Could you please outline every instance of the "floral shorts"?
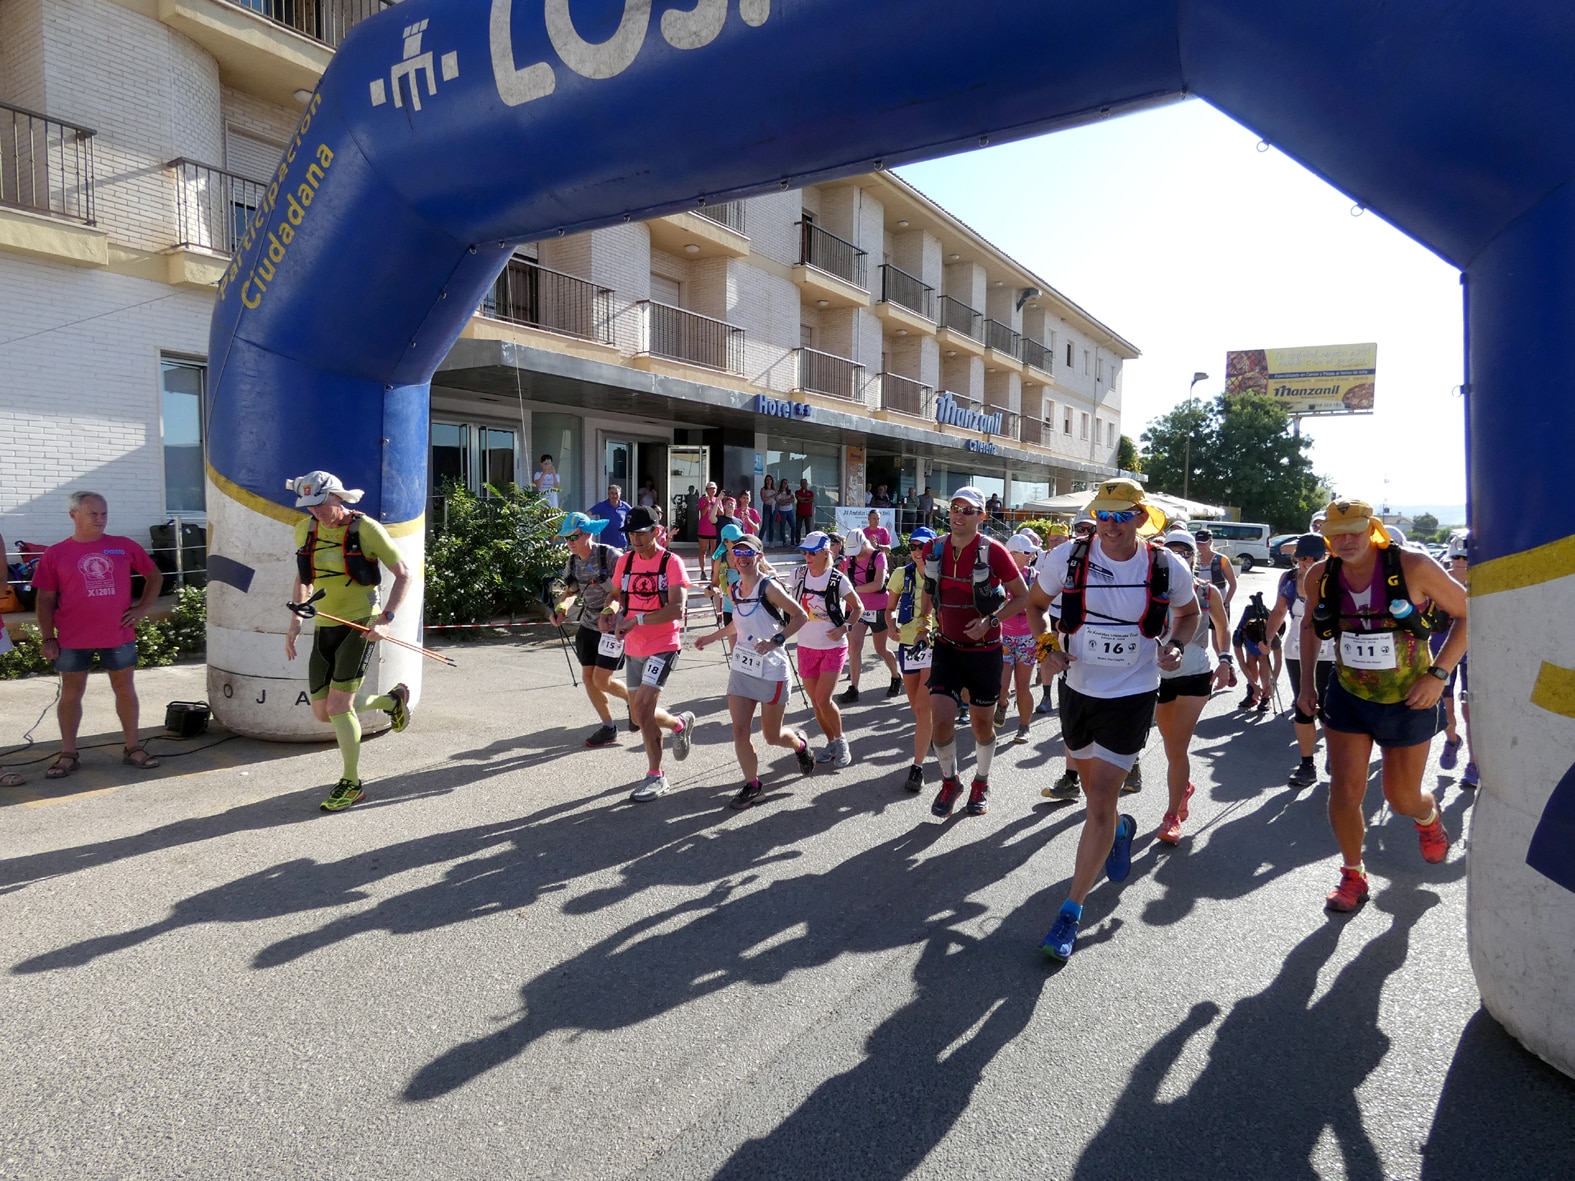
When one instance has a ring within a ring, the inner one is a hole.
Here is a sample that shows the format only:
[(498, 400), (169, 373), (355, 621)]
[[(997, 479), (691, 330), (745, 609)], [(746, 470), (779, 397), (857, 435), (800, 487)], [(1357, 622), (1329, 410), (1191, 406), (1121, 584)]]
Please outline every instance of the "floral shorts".
[(1037, 664), (1035, 637), (1030, 634), (1021, 636), (1005, 635), (1001, 637), (1003, 648), (1003, 663), (1007, 665), (1022, 665), (1031, 667)]

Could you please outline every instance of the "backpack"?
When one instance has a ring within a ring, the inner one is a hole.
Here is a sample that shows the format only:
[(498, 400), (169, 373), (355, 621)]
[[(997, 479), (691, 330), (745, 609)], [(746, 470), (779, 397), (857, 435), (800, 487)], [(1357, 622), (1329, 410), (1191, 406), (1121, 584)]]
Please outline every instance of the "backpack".
[(801, 565), (796, 570), (794, 576), (794, 598), (801, 601), (805, 593), (822, 596), (827, 617), (833, 628), (843, 627), (847, 621), (843, 606), (843, 599), (846, 593), (844, 585), (846, 576), (834, 566), (829, 568), (830, 576), (825, 590), (815, 590), (806, 587), (808, 572), (807, 566)]
[[(1391, 544), (1380, 551), (1386, 599), (1382, 612), (1352, 618), (1381, 619), (1375, 631), (1403, 631), (1417, 638), (1424, 638), (1439, 627), (1437, 609), (1431, 606), (1427, 611), (1412, 609), (1399, 618), (1390, 609), (1397, 602), (1410, 603), (1399, 545)], [(1339, 558), (1332, 555), (1326, 559), (1319, 590), (1319, 598), (1313, 613), (1313, 631), (1320, 640), (1331, 639), (1341, 631), (1340, 588), (1339, 574), (1342, 564)]]
[[(1148, 580), (1141, 585), (1147, 589), (1148, 600), (1141, 619), (1134, 621), (1102, 617), (1121, 624), (1136, 623), (1141, 634), (1147, 638), (1159, 638), (1168, 623), (1170, 601), (1169, 568), (1163, 545), (1154, 541), (1144, 542), (1148, 550), (1150, 561)], [(1085, 603), (1085, 596), (1091, 538), (1080, 538), (1073, 541), (1068, 563), (1067, 577), (1061, 592), (1061, 611), (1058, 630), (1069, 636), (1082, 628), (1088, 613)], [(1108, 589), (1116, 589), (1126, 584), (1118, 584)]]
[[(999, 579), (995, 577), (989, 563), (990, 546), (999, 544), (980, 532), (971, 577), (974, 609), (982, 616), (991, 614), (1005, 604), (1007, 597)], [(951, 539), (949, 535), (927, 544), (924, 553), (924, 578), (926, 591), (939, 609), (940, 603), (939, 589), (944, 552)]]
[[(351, 510), (352, 519), (346, 529), (341, 545), (341, 553), (347, 585), (378, 586), (382, 577), (381, 567), (376, 558), (366, 556), (362, 550), (359, 537), (359, 524), (366, 514)], [(303, 586), (315, 585), (317, 574), (314, 559), (317, 548), (318, 522), (313, 518), (304, 544), (296, 553), (298, 575)]]
[[(667, 607), (669, 587), (668, 571), (671, 559), (675, 557), (669, 550), (659, 547), (657, 555), (658, 565), (656, 572), (658, 584), (658, 599), (661, 607)], [(623, 564), (619, 580), (620, 598), (627, 608), (627, 598), (632, 578), (632, 563), (636, 553), (632, 550), (626, 552), (619, 561)]]
[(736, 608), (741, 605), (758, 603), (778, 625), (786, 625), (788, 618), (787, 613), (771, 601), (767, 594), (767, 587), (776, 581), (774, 577), (768, 575), (759, 579), (756, 589), (757, 593), (754, 598), (740, 598), (738, 594), (738, 584), (734, 584), (727, 589), (729, 597)]

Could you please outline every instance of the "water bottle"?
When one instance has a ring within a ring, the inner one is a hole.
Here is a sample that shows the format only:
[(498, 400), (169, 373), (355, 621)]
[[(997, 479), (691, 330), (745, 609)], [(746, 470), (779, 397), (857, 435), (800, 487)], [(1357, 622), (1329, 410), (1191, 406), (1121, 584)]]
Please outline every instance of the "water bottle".
[(1416, 637), (1425, 637), (1430, 630), (1426, 622), (1415, 610), (1413, 605), (1409, 599), (1396, 599), (1390, 601), (1388, 608), (1390, 615), (1403, 630)]

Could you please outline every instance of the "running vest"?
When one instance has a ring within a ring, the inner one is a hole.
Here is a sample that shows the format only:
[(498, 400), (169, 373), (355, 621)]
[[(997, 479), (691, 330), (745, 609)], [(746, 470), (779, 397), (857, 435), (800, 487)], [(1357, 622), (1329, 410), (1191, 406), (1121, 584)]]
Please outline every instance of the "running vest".
[[(734, 617), (751, 615), (753, 607), (757, 603), (779, 625), (785, 625), (788, 620), (788, 614), (769, 599), (766, 588), (776, 580), (771, 576), (764, 576), (757, 581), (755, 597), (740, 597), (741, 582), (732, 584), (727, 588), (728, 596), (735, 608)], [(745, 607), (751, 609), (741, 612), (736, 608)], [(759, 638), (770, 638), (763, 636)]]
[(1223, 571), (1224, 559), (1221, 554), (1215, 553), (1210, 560), (1208, 571), (1209, 583), (1223, 590), (1228, 588), (1228, 583)]
[(1147, 589), (1148, 602), (1140, 620), (1117, 619), (1086, 609), (1085, 596), (1091, 539), (1080, 538), (1073, 541), (1067, 569), (1067, 577), (1060, 596), (1061, 608), (1058, 626), (1061, 633), (1070, 635), (1081, 629), (1090, 614), (1118, 624), (1136, 624), (1144, 637), (1157, 639), (1165, 630), (1169, 614), (1170, 573), (1163, 545), (1154, 541), (1145, 542), (1150, 561), (1148, 580), (1142, 584), (1116, 584), (1107, 589), (1119, 589), (1141, 585)]
[[(359, 536), (359, 523), (365, 514), (351, 510), (352, 519), (346, 528), (341, 544), (341, 554), (347, 585), (354, 584), (369, 586), (379, 585), (382, 577), (381, 567), (377, 559), (363, 554)], [(317, 548), (318, 523), (314, 517), (304, 544), (296, 553), (298, 575), (303, 585), (315, 585), (318, 571), (314, 561)]]
[(1319, 590), (1319, 599), (1313, 613), (1313, 630), (1320, 639), (1330, 639), (1345, 630), (1359, 630), (1342, 625), (1342, 620), (1349, 617), (1366, 623), (1361, 631), (1402, 631), (1414, 637), (1424, 638), (1437, 627), (1436, 611), (1430, 603), (1426, 609), (1413, 608), (1404, 618), (1395, 618), (1389, 607), (1396, 602), (1411, 603), (1403, 569), (1400, 547), (1393, 544), (1380, 550), (1383, 578), (1384, 602), (1381, 610), (1348, 616), (1341, 609), (1340, 558), (1331, 555), (1327, 558)]
[[(989, 557), (990, 546), (996, 543), (981, 532), (978, 536), (971, 576), (973, 606), (980, 616), (990, 615), (1001, 608), (1007, 600), (1006, 593), (990, 568)], [(924, 575), (925, 588), (936, 607), (938, 617), (942, 600), (939, 593), (944, 553), (952, 538), (948, 535), (925, 550)]]
[(911, 561), (905, 564), (902, 589), (899, 593), (895, 621), (899, 626), (911, 623), (915, 617), (918, 582), (917, 573), (917, 564)]
[[(664, 548), (659, 547), (656, 557), (658, 564), (656, 570), (651, 572), (657, 575), (657, 593), (661, 607), (666, 607), (668, 603), (669, 582), (668, 575), (669, 562), (675, 555)], [(624, 604), (627, 612), (627, 601), (633, 573), (632, 568), (633, 560), (637, 556), (633, 550), (626, 552), (621, 560), (623, 565), (619, 583), (621, 600)]]
[(828, 621), (833, 628), (841, 628), (846, 622), (843, 600), (846, 591), (844, 585), (846, 576), (834, 566), (829, 567), (830, 578), (824, 591), (805, 587), (809, 571), (806, 565), (801, 565), (794, 572), (794, 599), (801, 600), (805, 593), (822, 596)]

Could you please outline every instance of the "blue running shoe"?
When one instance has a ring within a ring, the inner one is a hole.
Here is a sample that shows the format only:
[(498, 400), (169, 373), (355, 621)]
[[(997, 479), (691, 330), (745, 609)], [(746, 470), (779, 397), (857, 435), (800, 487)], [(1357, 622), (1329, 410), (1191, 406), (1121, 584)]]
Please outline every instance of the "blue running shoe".
[(1439, 766), (1441, 770), (1453, 770), (1458, 762), (1458, 755), (1462, 744), (1460, 738), (1450, 739), (1446, 738), (1439, 760)]
[(1107, 877), (1114, 882), (1124, 881), (1129, 875), (1131, 867), (1131, 848), (1136, 829), (1135, 818), (1128, 814), (1123, 814), (1118, 817), (1118, 823), (1115, 838), (1105, 866)]
[[(1064, 904), (1055, 921), (1041, 944), (1041, 950), (1049, 957), (1064, 962), (1069, 959), (1078, 933), (1080, 917), (1080, 907), (1075, 909), (1075, 904), (1069, 902)], [(1078, 913), (1072, 912), (1077, 909)]]

